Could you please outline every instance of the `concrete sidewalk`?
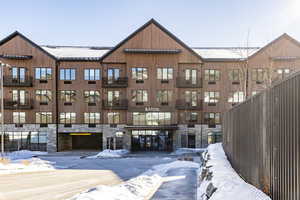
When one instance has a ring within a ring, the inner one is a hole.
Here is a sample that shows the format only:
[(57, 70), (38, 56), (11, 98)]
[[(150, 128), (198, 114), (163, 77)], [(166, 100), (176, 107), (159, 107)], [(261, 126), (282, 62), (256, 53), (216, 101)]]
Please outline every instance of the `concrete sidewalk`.
[(0, 175), (0, 200), (63, 200), (71, 197), (81, 192), (94, 187), (101, 184), (104, 185), (112, 185), (117, 184), (122, 182), (118, 176), (109, 170), (52, 170), (54, 171), (49, 171), (29, 173), (24, 173), (5, 175)]

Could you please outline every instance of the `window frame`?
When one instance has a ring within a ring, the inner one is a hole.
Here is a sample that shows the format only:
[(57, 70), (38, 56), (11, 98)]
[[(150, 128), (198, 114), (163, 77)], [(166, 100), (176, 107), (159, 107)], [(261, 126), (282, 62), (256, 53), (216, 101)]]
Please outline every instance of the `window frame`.
[[(85, 67), (83, 76), (84, 80), (89, 81), (97, 81), (101, 79), (101, 70), (96, 68), (86, 68)], [(91, 71), (93, 71), (94, 76), (91, 76)], [(88, 75), (85, 74), (88, 72)], [(92, 77), (94, 78), (91, 78)]]
[[(37, 124), (48, 124), (52, 123), (53, 117), (52, 112), (46, 112), (48, 111), (44, 112), (45, 111), (41, 112), (36, 112), (35, 116), (35, 120)], [(46, 119), (44, 122), (43, 115), (47, 118)]]
[[(218, 69), (205, 69), (204, 72), (204, 80), (207, 81), (220, 81), (221, 77), (221, 71)], [(214, 73), (211, 73), (212, 72)]]
[[(76, 80), (76, 68), (61, 68), (59, 71), (59, 80), (68, 81), (72, 81)], [(70, 73), (67, 73), (68, 72)]]

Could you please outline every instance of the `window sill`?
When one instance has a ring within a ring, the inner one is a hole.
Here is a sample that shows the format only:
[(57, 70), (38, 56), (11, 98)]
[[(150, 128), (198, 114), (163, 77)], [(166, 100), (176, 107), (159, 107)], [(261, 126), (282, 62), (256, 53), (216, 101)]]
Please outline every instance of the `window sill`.
[(40, 80), (39, 83), (48, 83), (48, 80)]
[(72, 102), (65, 102), (64, 105), (67, 106), (72, 106)]
[(88, 103), (88, 106), (96, 106), (96, 103)]
[(208, 81), (208, 84), (213, 85), (211, 84), (216, 84), (216, 81)]
[(88, 81), (88, 84), (96, 84), (96, 81)]
[(40, 124), (41, 129), (43, 127), (48, 127), (48, 124)]
[(68, 127), (68, 128), (73, 126), (71, 125), (73, 124), (64, 124), (64, 127)]
[(216, 106), (216, 103), (208, 103), (208, 106)]
[(140, 84), (144, 83), (144, 80), (136, 80), (137, 85), (138, 84)]
[(72, 84), (72, 81), (64, 81), (64, 84)]
[(161, 80), (161, 83), (164, 84), (169, 83), (169, 80)]
[(48, 102), (40, 102), (40, 105), (48, 105)]

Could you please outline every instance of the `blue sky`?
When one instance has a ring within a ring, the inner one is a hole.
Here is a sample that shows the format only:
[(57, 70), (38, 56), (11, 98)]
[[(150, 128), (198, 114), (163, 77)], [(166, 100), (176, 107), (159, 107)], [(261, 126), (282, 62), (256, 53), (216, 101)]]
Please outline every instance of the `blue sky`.
[(155, 19), (187, 44), (191, 46), (240, 46), (245, 45), (249, 31), (249, 42), (250, 46), (261, 46), (285, 32), (300, 40), (300, 28), (299, 24), (300, 20), (300, 0), (252, 0), (250, 1), (240, 0), (138, 0), (27, 0), (1, 0), (0, 19), (0, 37), (1, 39), (17, 29), (38, 44), (67, 45), (106, 46), (111, 46), (116, 44), (150, 19)]

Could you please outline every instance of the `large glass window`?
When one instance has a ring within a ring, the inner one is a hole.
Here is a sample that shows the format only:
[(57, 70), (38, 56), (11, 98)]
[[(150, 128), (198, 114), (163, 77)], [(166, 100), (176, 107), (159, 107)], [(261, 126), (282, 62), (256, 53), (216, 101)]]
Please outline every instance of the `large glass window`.
[(76, 69), (60, 69), (60, 80), (76, 80)]
[(185, 102), (191, 104), (191, 106), (197, 106), (198, 102), (197, 97), (197, 91), (185, 91)]
[(148, 101), (148, 94), (147, 90), (132, 90), (132, 101), (138, 103), (144, 103)]
[(215, 103), (219, 102), (220, 95), (219, 92), (211, 91), (209, 92), (205, 92), (204, 95), (204, 102), (207, 103)]
[(169, 80), (173, 79), (173, 68), (157, 68), (157, 79), (162, 80)]
[(64, 112), (60, 113), (60, 123), (63, 124), (72, 124), (76, 123), (76, 113), (74, 112)]
[(205, 70), (204, 80), (205, 79), (207, 81), (219, 81), (220, 79), (220, 72), (219, 70), (211, 69), (207, 69), (209, 70)]
[(52, 112), (36, 112), (36, 123), (43, 124), (53, 123), (52, 122)]
[(27, 104), (26, 103), (26, 91), (24, 90), (12, 90), (12, 98), (13, 102), (23, 105)]
[(100, 80), (100, 69), (85, 69), (84, 72), (84, 80)]
[(196, 84), (197, 82), (197, 70), (195, 69), (185, 69), (185, 80), (187, 81), (191, 81), (191, 84)]
[(239, 103), (244, 101), (244, 92), (239, 91), (231, 93), (228, 99), (228, 102), (231, 103)]
[(26, 78), (25, 76), (26, 72), (26, 69), (22, 67), (12, 67), (11, 71), (12, 79), (15, 79), (19, 81), (20, 82), (24, 82)]
[(263, 82), (266, 77), (265, 77), (267, 74), (266, 70), (262, 68), (256, 68), (258, 69), (253, 69), (252, 72), (252, 80), (255, 81)]
[(204, 122), (208, 124), (220, 124), (220, 113), (215, 113), (211, 112), (209, 113), (204, 113)]
[(52, 69), (50, 68), (35, 68), (35, 79), (38, 80), (47, 80), (52, 79)]
[(229, 69), (229, 74), (228, 74), (229, 76), (229, 80), (234, 81), (240, 81), (241, 79), (240, 73), (240, 69), (232, 69), (230, 71)]
[(108, 71), (108, 80), (118, 80), (120, 76), (120, 69), (116, 68), (109, 68)]
[(133, 68), (132, 69), (132, 79), (139, 80), (144, 80), (148, 78), (148, 72), (147, 68), (135, 67)]
[(171, 112), (133, 112), (132, 115), (133, 121), (133, 125), (167, 125), (171, 124)]
[(120, 100), (120, 91), (115, 90), (113, 91), (108, 91), (108, 102), (115, 102)]
[(98, 112), (91, 112), (87, 113), (84, 113), (84, 123), (89, 124), (96, 124), (100, 123), (100, 113)]
[(76, 91), (74, 90), (63, 90), (61, 91), (60, 92), (60, 97), (61, 101), (66, 102), (75, 102), (76, 100)]
[(52, 94), (51, 90), (36, 90), (36, 100), (40, 102), (46, 102), (44, 103), (48, 102), (47, 103), (51, 101), (52, 101)]
[(13, 112), (13, 123), (20, 124), (22, 124), (26, 122), (26, 113), (24, 112)]
[(116, 124), (120, 123), (120, 113), (118, 112), (109, 112), (108, 114), (107, 112), (108, 122), (110, 124)]
[(186, 115), (186, 121), (191, 122), (197, 122), (198, 118), (198, 113), (196, 112), (187, 112)]
[(95, 103), (100, 101), (100, 92), (98, 91), (90, 90), (88, 91), (84, 91), (84, 96), (85, 102), (90, 103)]
[(162, 103), (168, 103), (172, 101), (172, 90), (158, 90), (157, 93), (157, 102)]
[(281, 69), (276, 69), (277, 75), (277, 77), (282, 78), (283, 78), (290, 74), (291, 70), (288, 68), (279, 68)]

